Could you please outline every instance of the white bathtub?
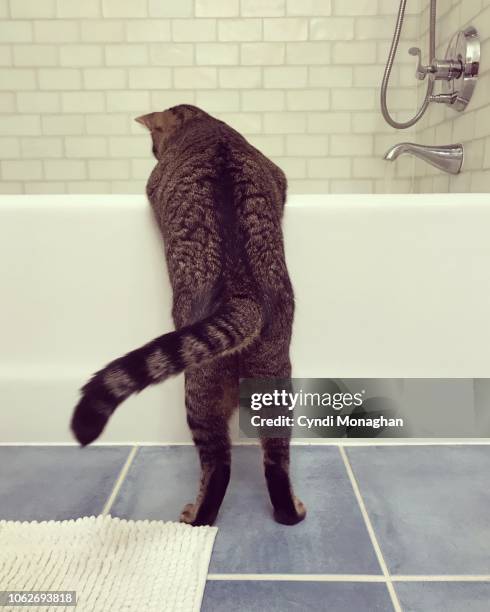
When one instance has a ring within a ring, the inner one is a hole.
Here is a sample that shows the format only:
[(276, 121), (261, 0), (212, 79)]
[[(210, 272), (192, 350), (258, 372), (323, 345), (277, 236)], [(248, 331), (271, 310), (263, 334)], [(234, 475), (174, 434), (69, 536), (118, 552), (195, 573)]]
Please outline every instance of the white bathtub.
[[(490, 194), (446, 194), (442, 195), (310, 195), (289, 197), (285, 221), (287, 256), (298, 302), (292, 350), (294, 374), (306, 377), (490, 377)], [(68, 425), (78, 389), (90, 373), (111, 359), (171, 328), (169, 287), (160, 239), (145, 197), (113, 195), (0, 196), (0, 276), (1, 280), (0, 361), (0, 442), (71, 442)], [(184, 417), (182, 376), (128, 400), (115, 414), (101, 441), (184, 442), (189, 440)]]

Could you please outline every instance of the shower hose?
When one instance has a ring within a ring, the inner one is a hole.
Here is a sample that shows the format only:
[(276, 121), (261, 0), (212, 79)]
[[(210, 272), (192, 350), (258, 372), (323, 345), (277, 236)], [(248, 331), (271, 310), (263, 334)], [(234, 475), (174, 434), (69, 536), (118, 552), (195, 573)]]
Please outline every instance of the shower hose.
[[(399, 42), (404, 20), (407, 0), (400, 0), (400, 4), (394, 34), (385, 69), (382, 82), (380, 99), (381, 103), (381, 110), (384, 118), (388, 124), (397, 129), (405, 129), (410, 127), (417, 123), (424, 114), (428, 107), (433, 90), (434, 84), (433, 78), (429, 75), (427, 90), (423, 103), (413, 118), (405, 122), (399, 122), (393, 119), (390, 114), (387, 105), (387, 91), (390, 77)], [(430, 31), (429, 54), (429, 63), (432, 62), (435, 56), (435, 34), (436, 12), (436, 0), (430, 0)]]

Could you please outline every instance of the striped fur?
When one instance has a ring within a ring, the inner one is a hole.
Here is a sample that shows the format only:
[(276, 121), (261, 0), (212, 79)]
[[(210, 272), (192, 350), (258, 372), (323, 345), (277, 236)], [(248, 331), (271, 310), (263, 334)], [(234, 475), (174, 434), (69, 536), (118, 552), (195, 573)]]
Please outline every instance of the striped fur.
[(79, 442), (83, 445), (88, 444), (99, 436), (112, 413), (127, 398), (134, 393), (138, 393), (150, 385), (160, 383), (170, 376), (178, 374), (188, 367), (205, 363), (216, 357), (234, 353), (243, 350), (257, 338), (261, 329), (261, 309), (254, 301), (247, 298), (234, 297), (216, 313), (208, 318), (173, 332), (161, 336), (139, 348), (109, 363), (105, 368), (94, 374), (82, 389), (82, 397), (75, 410), (72, 422), (72, 428)]
[[(289, 347), (294, 310), (294, 297), (285, 262), (281, 222), (286, 195), (286, 180), (282, 171), (230, 127), (194, 106), (181, 105), (167, 110), (140, 117), (136, 120), (147, 127), (152, 137), (152, 150), (158, 162), (148, 180), (147, 194), (163, 237), (168, 270), (173, 292), (173, 317), (176, 329), (113, 361), (94, 375), (84, 386), (72, 420), (72, 431), (81, 444), (88, 444), (99, 436), (116, 407), (131, 395), (181, 372), (185, 371), (187, 419), (201, 460), (201, 486), (195, 502), (186, 505), (180, 519), (193, 524), (210, 524), (215, 520), (230, 477), (230, 445), (227, 422), (238, 403), (238, 377), (286, 377), (290, 375)], [(294, 496), (289, 479), (289, 443), (289, 438), (263, 441), (265, 473), (276, 520), (289, 525), (297, 522), (305, 516), (304, 506)]]

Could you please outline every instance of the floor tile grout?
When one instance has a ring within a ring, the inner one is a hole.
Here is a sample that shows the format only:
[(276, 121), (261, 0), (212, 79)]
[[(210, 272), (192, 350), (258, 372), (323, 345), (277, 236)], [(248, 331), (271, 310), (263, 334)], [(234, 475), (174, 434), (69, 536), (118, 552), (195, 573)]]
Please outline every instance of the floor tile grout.
[(102, 515), (105, 516), (109, 513), (124, 481), (126, 477), (130, 467), (138, 450), (138, 445), (134, 445), (131, 449), (121, 470), (120, 471), (111, 491), (105, 503), (102, 511)]
[(490, 582), (490, 575), (391, 575), (391, 580), (394, 582)]
[(403, 612), (390, 576), (389, 570), (385, 561), (379, 544), (365, 505), (357, 482), (345, 450), (344, 446), (339, 446), (339, 450), (356, 498), (376, 555), (386, 581), (386, 584), (395, 612)]
[[(299, 582), (303, 581), (314, 582), (356, 582), (379, 583), (387, 583), (386, 575), (338, 574), (263, 574), (259, 573), (255, 574), (230, 574), (210, 573), (206, 579), (216, 581), (292, 581)], [(490, 582), (490, 575), (390, 575), (390, 581), (395, 582)]]
[(291, 581), (300, 582), (304, 581), (311, 582), (362, 582), (383, 583), (387, 581), (383, 575), (329, 574), (263, 574), (259, 573), (255, 574), (228, 574), (210, 573), (206, 579), (216, 581), (274, 581)]

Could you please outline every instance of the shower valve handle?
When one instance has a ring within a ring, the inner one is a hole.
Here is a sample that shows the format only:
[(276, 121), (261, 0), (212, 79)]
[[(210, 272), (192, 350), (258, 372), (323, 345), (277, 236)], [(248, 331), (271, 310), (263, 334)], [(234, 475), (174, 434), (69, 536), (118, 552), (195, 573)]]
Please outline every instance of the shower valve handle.
[(424, 66), (421, 60), (421, 49), (417, 47), (411, 47), (408, 52), (414, 56), (418, 57), (418, 63), (416, 71), (416, 78), (420, 80), (424, 80), (427, 74), (431, 75), (436, 80), (440, 80), (451, 81), (460, 78), (463, 72), (464, 67), (460, 59), (459, 60), (445, 59), (444, 60), (434, 59), (430, 65)]
[(408, 50), (410, 55), (418, 57), (418, 62), (416, 70), (416, 78), (419, 80), (424, 80), (427, 74), (433, 72), (433, 67), (429, 65), (430, 66), (424, 66), (422, 62), (422, 56), (421, 49), (417, 47), (412, 47)]

